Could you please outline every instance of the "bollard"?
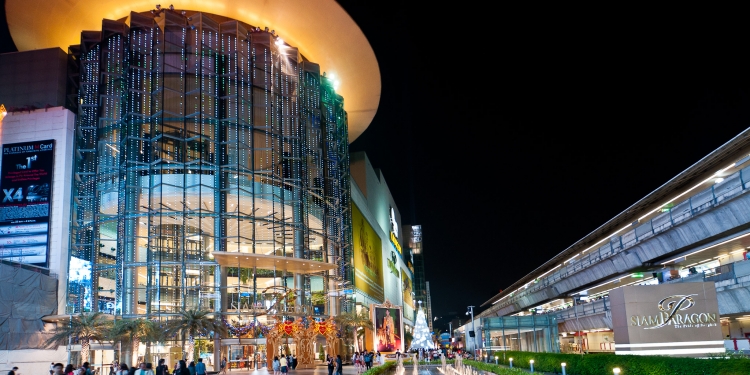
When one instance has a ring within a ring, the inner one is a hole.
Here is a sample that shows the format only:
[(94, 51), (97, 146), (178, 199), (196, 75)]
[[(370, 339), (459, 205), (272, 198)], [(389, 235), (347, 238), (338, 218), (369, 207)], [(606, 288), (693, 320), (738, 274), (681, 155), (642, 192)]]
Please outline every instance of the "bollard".
[(613, 369), (613, 372), (615, 375), (619, 375), (620, 373), (620, 368), (617, 368), (617, 367)]
[(566, 375), (566, 363), (562, 362), (564, 363), (561, 363), (562, 371), (562, 375)]
[(498, 364), (498, 356), (495, 356), (495, 360), (497, 366)]
[(511, 358), (513, 357), (509, 358), (510, 366), (508, 367), (513, 368), (513, 358)]
[(529, 361), (530, 365), (530, 369), (531, 373), (534, 373), (534, 368), (533, 363), (534, 365), (534, 361), (533, 359)]

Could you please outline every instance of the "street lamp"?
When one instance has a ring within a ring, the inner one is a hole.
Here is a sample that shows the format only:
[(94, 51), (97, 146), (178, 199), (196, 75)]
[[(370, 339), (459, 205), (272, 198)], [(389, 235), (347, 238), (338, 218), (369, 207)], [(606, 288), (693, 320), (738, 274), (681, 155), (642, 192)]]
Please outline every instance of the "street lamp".
[(472, 332), (474, 336), (474, 353), (476, 359), (476, 357), (478, 348), (477, 341), (477, 337), (475, 328), (474, 317), (474, 312), (473, 310), (474, 306), (468, 306), (468, 310), (469, 309), (466, 313), (466, 315), (471, 315), (472, 323)]

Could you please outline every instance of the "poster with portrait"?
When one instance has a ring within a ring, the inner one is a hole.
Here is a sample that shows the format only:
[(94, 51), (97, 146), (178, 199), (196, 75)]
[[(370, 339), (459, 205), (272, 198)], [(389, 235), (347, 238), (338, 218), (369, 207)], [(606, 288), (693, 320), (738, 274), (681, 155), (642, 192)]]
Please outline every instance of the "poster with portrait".
[(371, 311), (373, 312), (374, 326), (375, 328), (374, 343), (375, 350), (384, 353), (394, 353), (398, 351), (404, 352), (403, 343), (403, 327), (402, 310), (401, 306), (394, 306), (387, 304), (385, 305), (372, 305)]

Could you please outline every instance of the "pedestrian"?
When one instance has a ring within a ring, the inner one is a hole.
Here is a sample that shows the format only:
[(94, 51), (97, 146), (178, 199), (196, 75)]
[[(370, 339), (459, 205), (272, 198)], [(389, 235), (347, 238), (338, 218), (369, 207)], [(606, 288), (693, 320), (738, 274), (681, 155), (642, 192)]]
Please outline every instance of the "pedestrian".
[(8, 373), (8, 375), (17, 375), (16, 372), (17, 374), (18, 367), (14, 366)]
[(64, 375), (64, 367), (62, 363), (54, 363), (53, 366), (53, 370), (52, 375)]
[(328, 375), (333, 375), (333, 371), (335, 367), (335, 362), (333, 357), (329, 355), (327, 355), (327, 363)]
[(158, 364), (155, 371), (155, 375), (169, 375), (169, 372), (168, 367), (164, 358), (162, 358), (158, 360)]
[(188, 369), (190, 373), (190, 375), (196, 375), (196, 365), (194, 361), (191, 361), (189, 365), (188, 364)]
[(118, 369), (115, 374), (116, 375), (128, 375), (129, 373), (129, 369), (127, 365), (128, 364), (123, 363), (121, 364), (120, 364)]
[[(194, 364), (195, 368), (195, 375), (205, 375), (207, 374), (206, 367), (205, 363), (203, 363), (203, 358), (199, 358), (197, 364)], [(192, 361), (191, 364), (193, 364)]]
[(75, 370), (73, 365), (68, 363), (63, 371), (64, 375), (73, 375)]
[(190, 370), (188, 370), (187, 365), (187, 361), (186, 363), (184, 359), (182, 359), (178, 362), (179, 364), (180, 369), (177, 373), (177, 375), (190, 375)]
[(80, 375), (93, 375), (93, 372), (90, 366), (89, 362), (84, 362), (82, 366), (83, 368), (84, 369), (82, 374)]
[(336, 375), (342, 375), (342, 370), (343, 362), (340, 354), (337, 354), (336, 361)]
[(280, 360), (280, 370), (282, 375), (287, 373), (288, 371), (288, 361), (285, 355), (283, 354), (282, 353)]
[(273, 374), (275, 375), (279, 375), (280, 373), (280, 361), (278, 357), (279, 356), (274, 356), (274, 358), (272, 364)]
[(153, 369), (152, 363), (148, 362), (144, 365), (146, 365), (146, 371), (145, 375), (155, 375)]
[(223, 357), (220, 363), (220, 372), (224, 374), (226, 374), (227, 361), (226, 357)]

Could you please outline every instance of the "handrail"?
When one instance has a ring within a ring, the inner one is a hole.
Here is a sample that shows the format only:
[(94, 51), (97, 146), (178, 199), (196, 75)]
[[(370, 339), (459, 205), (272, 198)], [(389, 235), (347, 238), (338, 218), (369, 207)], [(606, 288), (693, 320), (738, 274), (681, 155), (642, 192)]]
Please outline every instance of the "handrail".
[(750, 175), (750, 167), (746, 167), (727, 177), (721, 182), (713, 185), (676, 204), (663, 213), (619, 236), (612, 237), (609, 243), (584, 255), (580, 254), (575, 260), (566, 265), (562, 265), (560, 269), (542, 278), (534, 280), (534, 285), (513, 294), (503, 302), (499, 302), (488, 311), (504, 307), (516, 302), (523, 296), (539, 290), (605, 259), (609, 258), (683, 222), (708, 209), (714, 207), (750, 190), (750, 182), (745, 182), (746, 177)]

